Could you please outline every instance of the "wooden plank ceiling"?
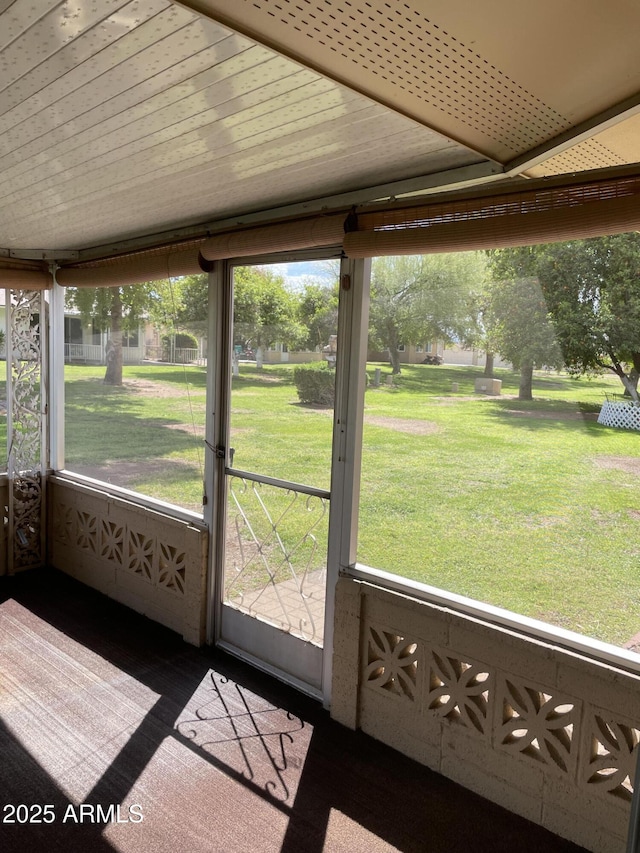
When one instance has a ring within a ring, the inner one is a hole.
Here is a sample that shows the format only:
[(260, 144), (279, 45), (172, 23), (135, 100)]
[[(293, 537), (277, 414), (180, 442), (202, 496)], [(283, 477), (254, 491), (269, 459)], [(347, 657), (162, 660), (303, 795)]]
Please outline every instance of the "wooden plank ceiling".
[[(640, 6), (627, 0), (572, 0), (514, 4), (505, 0), (409, 0), (197, 0), (183, 4), (159, 0), (0, 0), (0, 250), (20, 256), (35, 250), (78, 250), (319, 198), (352, 193), (360, 201), (479, 180), (519, 174), (542, 176), (616, 167), (640, 162), (640, 64), (637, 60)], [(378, 187), (398, 182), (397, 191)]]

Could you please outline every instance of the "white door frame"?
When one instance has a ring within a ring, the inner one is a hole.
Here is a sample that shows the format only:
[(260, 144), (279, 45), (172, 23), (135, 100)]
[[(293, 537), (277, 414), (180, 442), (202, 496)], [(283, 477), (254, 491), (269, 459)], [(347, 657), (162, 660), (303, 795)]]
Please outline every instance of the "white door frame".
[[(232, 271), (234, 266), (336, 257), (335, 250), (309, 251), (283, 255), (232, 259), (216, 262), (209, 279), (209, 332), (208, 339), (207, 408), (205, 482), (205, 516), (210, 532), (209, 593), (207, 640), (224, 648), (317, 697), (328, 707), (331, 700), (333, 633), (335, 613), (335, 589), (340, 572), (355, 563), (364, 399), (368, 320), (370, 261), (342, 259), (340, 269), (340, 301), (333, 443), (323, 660), (319, 689), (310, 688), (301, 679), (228, 644), (221, 638), (222, 592), (226, 498), (225, 468), (228, 464), (229, 430), (227, 411), (230, 399), (231, 380)], [(262, 640), (262, 625), (256, 624), (256, 636)], [(300, 667), (305, 668), (305, 651), (300, 655)], [(284, 649), (292, 638), (284, 634)]]
[(336, 615), (335, 604), (336, 585), (341, 572), (356, 564), (356, 557), (364, 403), (366, 384), (366, 371), (371, 260), (367, 259), (352, 260), (344, 258), (341, 263), (340, 290), (340, 308), (337, 349), (345, 356), (338, 359), (336, 381), (330, 515), (325, 616), (323, 673), (322, 688), (324, 706), (329, 708), (331, 701), (334, 623)]

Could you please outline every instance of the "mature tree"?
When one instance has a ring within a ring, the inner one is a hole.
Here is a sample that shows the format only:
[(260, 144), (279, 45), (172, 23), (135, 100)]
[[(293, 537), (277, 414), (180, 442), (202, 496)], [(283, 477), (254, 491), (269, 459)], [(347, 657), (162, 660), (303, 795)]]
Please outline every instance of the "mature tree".
[(628, 395), (638, 402), (637, 384), (640, 371), (640, 235), (632, 233), (492, 252), (492, 268), (504, 276), (530, 276), (539, 282), (568, 369), (576, 373), (611, 371), (618, 376)]
[(175, 280), (175, 299), (177, 307), (174, 320), (176, 328), (183, 329), (198, 335), (206, 335), (208, 325), (207, 321), (208, 315), (208, 293), (209, 285), (208, 275), (204, 273), (188, 275)]
[(561, 368), (562, 356), (553, 325), (549, 320), (547, 308), (540, 284), (536, 277), (513, 276), (493, 282), (489, 291), (490, 297), (484, 317), (493, 347), (520, 372), (519, 399), (531, 400), (534, 368), (549, 367)]
[(338, 290), (338, 284), (337, 280), (333, 283), (311, 280), (304, 282), (298, 309), (298, 315), (300, 322), (306, 331), (306, 338), (301, 345), (308, 349), (314, 350), (318, 347), (322, 348), (328, 344), (329, 337), (337, 332), (339, 295)]
[(469, 333), (461, 341), (467, 346), (483, 350), (485, 354), (485, 363), (483, 373), (485, 377), (490, 378), (494, 377), (494, 366), (497, 343), (494, 333), (495, 318), (491, 311), (491, 281), (486, 276), (480, 284), (472, 293), (472, 315), (475, 321), (472, 325)]
[(247, 266), (234, 268), (234, 342), (238, 342), (245, 348), (250, 348), (255, 351), (257, 367), (261, 369), (264, 349), (278, 343), (295, 346), (304, 338), (305, 331), (297, 319), (297, 298), (287, 288), (283, 277), (264, 267)]
[(637, 389), (640, 372), (640, 235), (634, 232), (624, 234), (549, 245), (538, 253), (537, 271), (562, 347), (567, 366), (577, 373), (611, 371), (619, 378), (626, 392), (635, 402), (639, 402)]
[(167, 311), (173, 300), (171, 285), (167, 280), (119, 287), (88, 287), (68, 288), (67, 293), (67, 305), (79, 311), (84, 323), (91, 321), (100, 329), (109, 331), (106, 355), (107, 364), (104, 379), (104, 384), (121, 385), (123, 360), (122, 345), (123, 332), (137, 330), (142, 318), (154, 319), (159, 322), (166, 321)]
[[(234, 343), (245, 349), (253, 349), (256, 354), (257, 365), (261, 368), (264, 349), (276, 343), (295, 345), (304, 337), (304, 330), (297, 319), (297, 297), (286, 288), (285, 279), (266, 267), (252, 266), (243, 266), (234, 268)], [(193, 275), (180, 279), (180, 307), (177, 313), (177, 322), (181, 327), (195, 331), (202, 331), (207, 315), (208, 297), (208, 280), (206, 276)]]
[(475, 292), (481, 285), (484, 278), (484, 257), (479, 253), (464, 253), (376, 258), (373, 263), (372, 271), (370, 321), (370, 339), (373, 345), (388, 350), (393, 373), (400, 373), (399, 345), (439, 339), (449, 342), (470, 343), (478, 333)]

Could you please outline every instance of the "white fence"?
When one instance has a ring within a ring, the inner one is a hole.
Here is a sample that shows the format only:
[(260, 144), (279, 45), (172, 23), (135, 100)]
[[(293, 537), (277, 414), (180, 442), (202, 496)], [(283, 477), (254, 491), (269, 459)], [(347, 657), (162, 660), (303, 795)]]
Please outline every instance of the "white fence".
[(156, 345), (156, 346), (145, 346), (145, 359), (154, 361), (183, 364), (197, 364), (202, 365), (206, 363), (206, 356), (196, 348), (181, 348), (170, 345), (166, 346)]
[(64, 359), (68, 362), (89, 362), (102, 363), (105, 361), (104, 354), (104, 347), (100, 345), (95, 345), (71, 343), (65, 343)]
[[(123, 364), (138, 364), (146, 360), (184, 364), (197, 364), (202, 365), (206, 363), (205, 359), (199, 352), (197, 348), (173, 348), (168, 352), (160, 346), (149, 346), (145, 347), (123, 347)], [(64, 344), (64, 356), (65, 362), (71, 363), (106, 364), (105, 346), (101, 345), (69, 343)]]
[(606, 401), (602, 406), (598, 419), (598, 423), (607, 426), (615, 427), (623, 429), (640, 430), (640, 408), (631, 402), (621, 401)]

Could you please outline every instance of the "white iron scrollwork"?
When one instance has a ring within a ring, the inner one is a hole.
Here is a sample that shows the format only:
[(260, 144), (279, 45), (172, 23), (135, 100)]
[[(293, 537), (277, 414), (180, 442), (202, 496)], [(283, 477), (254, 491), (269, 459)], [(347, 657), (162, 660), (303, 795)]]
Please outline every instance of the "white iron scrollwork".
[(6, 348), (7, 358), (7, 408), (9, 497), (8, 516), (9, 538), (9, 573), (22, 569), (41, 566), (43, 562), (43, 456), (42, 445), (43, 423), (42, 319), (45, 315), (44, 295), (39, 291), (11, 290), (7, 292), (8, 315)]
[(320, 646), (323, 640), (329, 494), (309, 489), (303, 492), (292, 484), (265, 483), (244, 473), (243, 477), (236, 475), (229, 477), (229, 508), (226, 545), (225, 602), (275, 625), (284, 631)]

